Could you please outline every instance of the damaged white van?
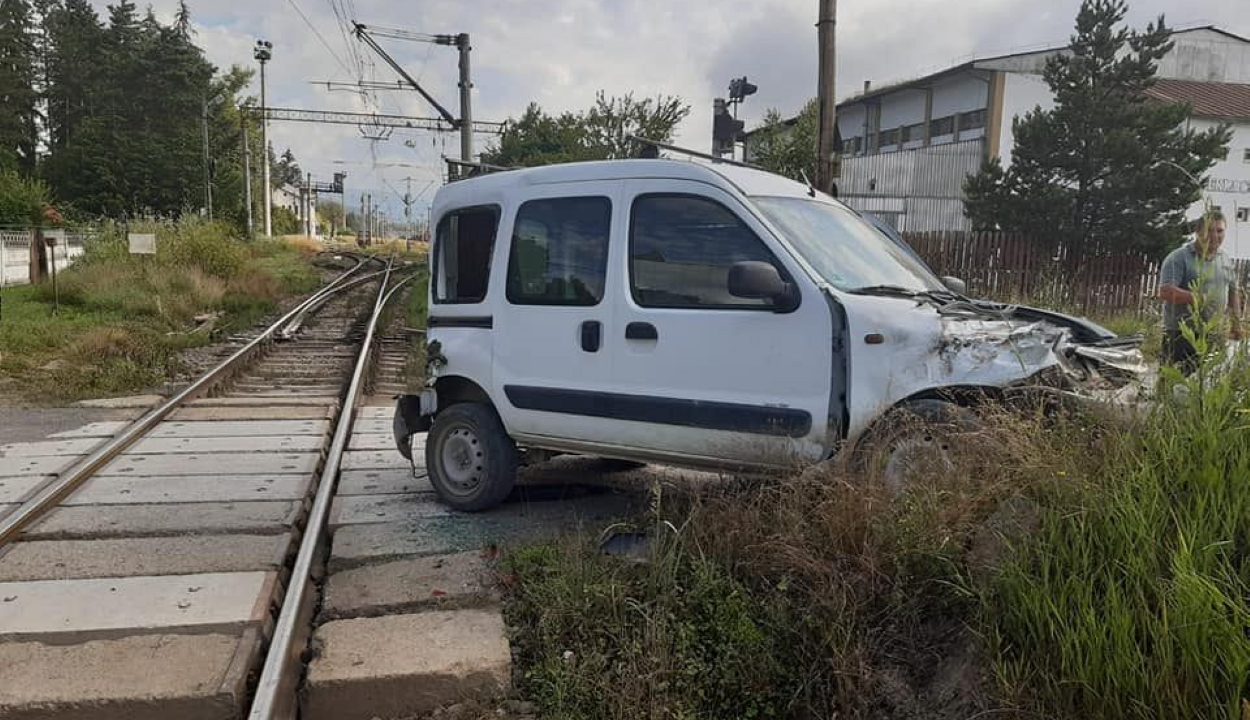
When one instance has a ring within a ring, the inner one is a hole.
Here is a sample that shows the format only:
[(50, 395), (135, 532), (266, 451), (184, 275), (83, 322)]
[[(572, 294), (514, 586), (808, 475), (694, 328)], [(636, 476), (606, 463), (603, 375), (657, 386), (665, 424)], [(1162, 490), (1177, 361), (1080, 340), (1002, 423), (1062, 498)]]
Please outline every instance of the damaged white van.
[(411, 458), (413, 433), (429, 430), (423, 449), (430, 480), (443, 501), (465, 511), (488, 509), (507, 497), (522, 459), (569, 453), (700, 468), (756, 468), (818, 462), (855, 447), (885, 458), (945, 441), (940, 431), (885, 432), (905, 412), (944, 427), (975, 399), (1042, 387), (1058, 392), (1113, 388), (1130, 383), (1142, 367), (1136, 339), (1124, 339), (1088, 322), (1045, 311), (970, 301), (954, 278), (942, 280), (880, 230), (837, 200), (784, 177), (733, 164), (654, 159), (577, 163), (494, 173), (449, 183), (434, 198), (428, 333), (428, 386), (421, 395), (400, 397), (395, 418), (397, 449)]

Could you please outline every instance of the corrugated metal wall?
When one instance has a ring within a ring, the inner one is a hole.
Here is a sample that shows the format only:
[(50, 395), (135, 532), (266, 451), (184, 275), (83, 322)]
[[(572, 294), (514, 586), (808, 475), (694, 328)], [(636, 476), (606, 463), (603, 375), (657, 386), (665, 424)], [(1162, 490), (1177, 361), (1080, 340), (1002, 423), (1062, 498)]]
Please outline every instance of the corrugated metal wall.
[(843, 158), (839, 190), (840, 198), (858, 210), (896, 215), (899, 229), (908, 232), (971, 230), (971, 225), (963, 215), (963, 183), (967, 176), (978, 171), (982, 163), (985, 139), (976, 139), (886, 154)]

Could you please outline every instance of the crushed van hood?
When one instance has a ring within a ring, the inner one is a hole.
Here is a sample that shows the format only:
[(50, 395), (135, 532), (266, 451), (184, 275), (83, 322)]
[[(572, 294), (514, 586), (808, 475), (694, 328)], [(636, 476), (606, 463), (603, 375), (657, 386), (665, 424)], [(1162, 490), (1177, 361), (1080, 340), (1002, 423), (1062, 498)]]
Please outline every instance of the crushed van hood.
[[(1148, 370), (1140, 349), (1141, 339), (1094, 333), (1065, 321), (1067, 316), (1047, 317), (1047, 312), (1016, 314), (1007, 305), (981, 309), (963, 302), (957, 311), (900, 297), (852, 296), (839, 299), (855, 310), (847, 314), (853, 341), (870, 333), (885, 335), (885, 343), (859, 346), (851, 358), (849, 400), (854, 432), (857, 418), (868, 418), (904, 400), (925, 392), (950, 388), (989, 388), (1042, 387), (1099, 401), (1112, 401), (1135, 392), (1125, 390), (1141, 384)], [(883, 392), (872, 392), (868, 388), (884, 388)]]

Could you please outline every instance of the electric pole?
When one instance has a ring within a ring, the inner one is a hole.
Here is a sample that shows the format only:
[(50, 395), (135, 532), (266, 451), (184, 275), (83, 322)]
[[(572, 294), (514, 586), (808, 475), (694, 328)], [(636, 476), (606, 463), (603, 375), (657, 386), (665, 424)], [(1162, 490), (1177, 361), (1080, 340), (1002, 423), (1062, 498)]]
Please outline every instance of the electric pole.
[(270, 178), (269, 146), (267, 138), (267, 129), (268, 115), (266, 101), (266, 63), (272, 58), (272, 44), (264, 40), (257, 40), (253, 56), (260, 62), (260, 88), (261, 120), (263, 165), (264, 227), (266, 237), (272, 237), (272, 223), (271, 212), (272, 202)]
[(208, 99), (206, 95), (203, 99), (202, 111), (203, 145), (204, 175), (206, 198), (206, 209), (208, 220), (213, 221), (213, 205), (212, 200), (211, 177), (208, 119)]
[(246, 114), (241, 114), (240, 118), (242, 130), (245, 179), (245, 197), (248, 239), (254, 239), (253, 203), (252, 198), (252, 181), (250, 171), (250, 144), (248, 136), (248, 122)]
[(468, 33), (461, 33), (456, 36), (456, 44), (459, 54), (459, 82), (461, 115), (459, 120), (461, 136), (461, 160), (467, 163), (472, 162), (473, 150), (471, 95), (472, 84), (470, 70), (470, 42)]
[(836, 126), (836, 96), (835, 89), (836, 55), (835, 50), (836, 0), (819, 0), (818, 35), (818, 54), (819, 58), (818, 83), (819, 114), (818, 119), (817, 177), (816, 184), (821, 191), (836, 195), (835, 183), (840, 174), (840, 162), (835, 144)]

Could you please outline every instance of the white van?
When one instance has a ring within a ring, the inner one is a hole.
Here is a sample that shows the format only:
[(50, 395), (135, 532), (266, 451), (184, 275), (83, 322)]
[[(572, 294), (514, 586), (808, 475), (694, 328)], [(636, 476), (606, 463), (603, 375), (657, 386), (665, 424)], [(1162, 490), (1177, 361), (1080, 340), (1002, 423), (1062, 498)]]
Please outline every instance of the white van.
[(872, 446), (877, 457), (944, 442), (941, 432), (885, 432), (904, 411), (943, 428), (968, 419), (961, 407), (979, 398), (1044, 386), (1056, 391), (1124, 385), (1141, 367), (1136, 339), (1122, 339), (1091, 323), (1046, 311), (969, 301), (955, 279), (941, 280), (891, 238), (837, 200), (784, 177), (740, 166), (657, 159), (577, 163), (495, 173), (449, 183), (434, 198), (428, 333), (429, 382), (422, 395), (401, 397), (395, 419), (397, 447), (411, 458), (411, 434), (428, 429), (424, 452), (431, 483), (445, 502), (464, 511), (490, 508), (509, 495), (521, 457), (569, 453), (700, 468), (761, 468), (823, 461), (847, 447)]

